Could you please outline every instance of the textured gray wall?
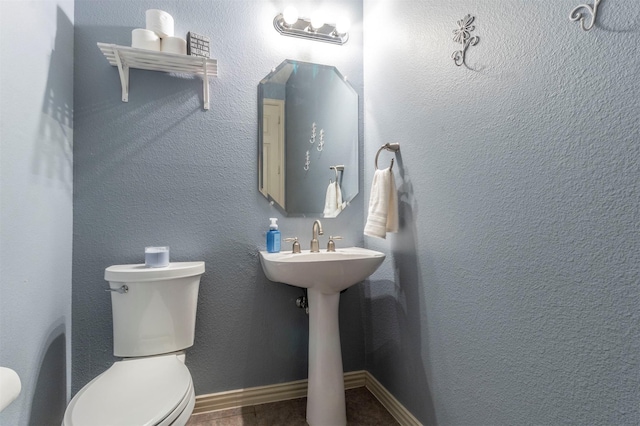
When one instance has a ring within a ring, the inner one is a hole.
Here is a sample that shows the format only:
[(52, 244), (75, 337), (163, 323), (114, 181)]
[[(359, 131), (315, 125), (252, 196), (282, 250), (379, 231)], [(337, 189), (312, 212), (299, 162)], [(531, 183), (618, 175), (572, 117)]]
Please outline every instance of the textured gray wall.
[[(477, 425), (552, 424), (640, 424), (640, 229), (640, 106), (639, 53), (640, 3), (635, 0), (602, 1), (596, 28), (586, 34), (567, 15), (580, 1), (397, 1), (365, 0), (365, 189), (368, 196), (375, 152), (385, 142), (401, 143), (396, 179), (400, 190), (401, 232), (384, 241), (366, 237), (366, 246), (386, 251), (388, 258), (366, 287), (366, 367), (425, 424)], [(457, 21), (468, 13), (474, 15), (479, 44), (468, 51), (468, 68), (456, 67), (449, 55), (460, 47), (451, 40)], [(392, 154), (382, 153), (380, 161), (387, 162)]]
[[(285, 58), (333, 65), (345, 73), (362, 97), (362, 1), (335, 2), (324, 6), (349, 13), (354, 24), (350, 42), (342, 47), (280, 36), (273, 28), (272, 18), (285, 7), (278, 1), (93, 1), (75, 1), (75, 92), (73, 310), (73, 392), (109, 367), (114, 360), (112, 353), (111, 308), (103, 268), (115, 264), (143, 262), (144, 245), (168, 244), (174, 261), (205, 260), (207, 270), (201, 281), (195, 344), (186, 355), (198, 394), (304, 379), (307, 374), (307, 316), (294, 305), (302, 290), (267, 281), (259, 265), (258, 250), (263, 249), (270, 216), (281, 217), (257, 190), (257, 83)], [(211, 37), (213, 56), (219, 60), (219, 78), (211, 80), (211, 110), (202, 111), (201, 80), (132, 69), (128, 103), (121, 103), (118, 70), (109, 66), (95, 42), (109, 42), (129, 46), (131, 29), (144, 26), (145, 9), (164, 9), (174, 16), (178, 35), (191, 30)], [(345, 370), (364, 368), (364, 350), (361, 285), (343, 294), (341, 301), (341, 325)], [(363, 245), (362, 196), (336, 219), (322, 221), (327, 233), (345, 235), (344, 245)], [(312, 219), (279, 218), (282, 236), (298, 236), (306, 249), (311, 238)], [(311, 13), (301, 5), (300, 14)]]
[(21, 378), (22, 388), (20, 396), (0, 414), (0, 425), (59, 424), (62, 419), (70, 387), (72, 214), (73, 66), (73, 1), (0, 1), (0, 296), (0, 365), (14, 369)]

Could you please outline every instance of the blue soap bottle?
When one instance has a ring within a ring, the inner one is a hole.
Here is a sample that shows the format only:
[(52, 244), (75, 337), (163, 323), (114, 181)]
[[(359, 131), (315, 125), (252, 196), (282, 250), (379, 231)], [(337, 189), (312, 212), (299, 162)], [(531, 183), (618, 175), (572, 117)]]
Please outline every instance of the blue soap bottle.
[(270, 224), (270, 228), (267, 233), (266, 240), (267, 251), (270, 253), (276, 253), (280, 252), (281, 244), (281, 234), (278, 228), (277, 222), (277, 218), (270, 218), (271, 223)]

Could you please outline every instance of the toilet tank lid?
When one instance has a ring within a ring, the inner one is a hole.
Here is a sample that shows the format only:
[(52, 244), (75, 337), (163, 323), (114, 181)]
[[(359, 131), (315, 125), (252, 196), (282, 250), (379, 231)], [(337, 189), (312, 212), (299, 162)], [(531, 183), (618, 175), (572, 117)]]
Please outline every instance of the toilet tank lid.
[(105, 280), (112, 282), (136, 282), (157, 281), (201, 275), (205, 272), (205, 262), (201, 261), (195, 262), (171, 262), (167, 267), (152, 268), (148, 267), (144, 264), (118, 265), (109, 266), (105, 271)]

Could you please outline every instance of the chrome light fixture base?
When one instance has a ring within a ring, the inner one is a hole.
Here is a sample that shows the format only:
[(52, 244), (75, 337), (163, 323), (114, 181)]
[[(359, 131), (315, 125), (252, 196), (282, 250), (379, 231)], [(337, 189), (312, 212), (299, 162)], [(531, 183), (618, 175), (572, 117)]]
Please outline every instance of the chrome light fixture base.
[(300, 18), (294, 23), (290, 25), (286, 23), (281, 12), (274, 19), (273, 23), (275, 28), (281, 35), (306, 39), (325, 42), (340, 45), (345, 44), (349, 38), (348, 32), (342, 34), (338, 33), (334, 24), (325, 24), (318, 29), (314, 29), (311, 24), (311, 20), (306, 18)]

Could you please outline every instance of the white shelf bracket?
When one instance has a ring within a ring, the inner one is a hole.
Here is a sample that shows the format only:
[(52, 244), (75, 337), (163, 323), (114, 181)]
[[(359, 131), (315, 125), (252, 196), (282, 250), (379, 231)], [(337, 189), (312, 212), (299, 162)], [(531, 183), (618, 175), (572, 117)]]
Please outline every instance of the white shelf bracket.
[(110, 65), (118, 68), (121, 85), (123, 102), (128, 102), (130, 83), (130, 69), (137, 69), (151, 71), (158, 71), (170, 73), (185, 73), (203, 77), (203, 110), (210, 110), (210, 96), (209, 77), (217, 77), (217, 60), (208, 58), (146, 50), (106, 43), (97, 43)]
[(117, 64), (118, 69), (121, 82), (122, 92), (122, 102), (128, 102), (129, 82), (129, 68), (127, 65), (123, 65), (120, 56), (118, 49), (114, 48), (114, 53)]
[(207, 60), (203, 58), (203, 73), (204, 71), (203, 78), (203, 101), (204, 105), (203, 106), (204, 110), (209, 110), (210, 106), (209, 99), (209, 82), (208, 75)]

